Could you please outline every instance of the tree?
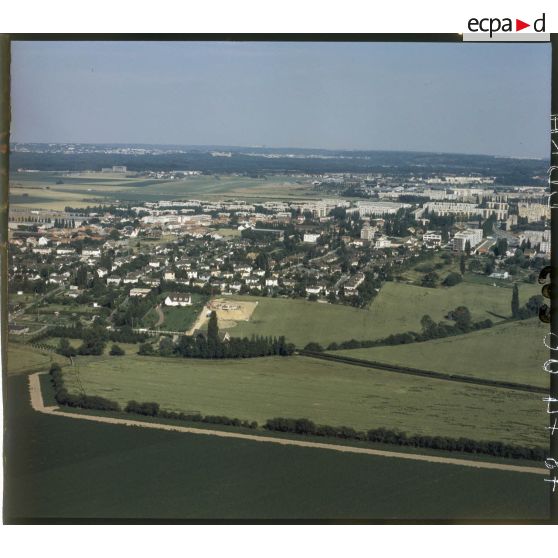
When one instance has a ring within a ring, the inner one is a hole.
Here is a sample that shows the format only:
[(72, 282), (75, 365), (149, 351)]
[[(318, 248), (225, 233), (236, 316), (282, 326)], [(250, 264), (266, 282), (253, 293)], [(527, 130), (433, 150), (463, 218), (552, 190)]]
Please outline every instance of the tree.
[(87, 270), (85, 266), (80, 266), (77, 271), (76, 273), (75, 280), (75, 284), (80, 287), (86, 287), (87, 285)]
[(159, 345), (159, 352), (160, 356), (167, 357), (172, 355), (174, 349), (174, 345), (172, 341), (169, 337), (163, 337), (160, 342)]
[(67, 338), (63, 337), (61, 337), (59, 341), (58, 348), (58, 353), (62, 355), (67, 357), (74, 356), (76, 355), (76, 351), (71, 345)]
[(154, 355), (155, 353), (153, 346), (149, 343), (143, 343), (139, 345), (138, 354), (143, 355)]
[(460, 260), (460, 269), (461, 275), (464, 275), (466, 270), (465, 256), (462, 253)]
[(126, 353), (125, 352), (119, 345), (115, 344), (113, 344), (109, 353), (110, 355), (115, 356), (122, 356)]
[(83, 341), (78, 350), (79, 354), (84, 355), (102, 355), (104, 350), (106, 341), (108, 336), (106, 331), (101, 325), (95, 325), (90, 328), (86, 329), (83, 334)]
[(467, 240), (465, 244), (465, 252), (467, 256), (470, 256), (471, 252), (471, 245), (469, 240)]
[(462, 276), (458, 273), (454, 272), (450, 272), (446, 278), (444, 279), (443, 284), (448, 287), (450, 287), (456, 285), (462, 281)]
[(519, 298), (518, 287), (517, 283), (514, 283), (512, 294), (511, 307), (512, 317), (516, 319), (519, 315), (519, 311), (520, 307)]
[(431, 335), (434, 330), (435, 330), (436, 326), (436, 324), (432, 318), (428, 315), (423, 315), (420, 322), (421, 324), (423, 334), (427, 335)]
[(214, 342), (214, 343), (218, 342), (218, 337), (219, 333), (218, 322), (216, 311), (212, 311), (209, 318), (207, 334), (207, 338), (209, 342)]
[(496, 256), (506, 256), (507, 251), (508, 249), (508, 245), (507, 241), (504, 237), (503, 239), (498, 239), (496, 244), (492, 248)]
[(423, 278), (421, 283), (423, 287), (434, 288), (436, 287), (439, 277), (437, 273), (433, 271), (432, 272), (425, 274)]
[(466, 330), (470, 327), (472, 319), (471, 314), (468, 308), (464, 306), (460, 306), (451, 312), (451, 318), (455, 321), (457, 326), (462, 329)]
[(268, 254), (264, 252), (260, 252), (257, 256), (255, 260), (255, 264), (258, 268), (266, 271), (270, 269), (270, 258)]

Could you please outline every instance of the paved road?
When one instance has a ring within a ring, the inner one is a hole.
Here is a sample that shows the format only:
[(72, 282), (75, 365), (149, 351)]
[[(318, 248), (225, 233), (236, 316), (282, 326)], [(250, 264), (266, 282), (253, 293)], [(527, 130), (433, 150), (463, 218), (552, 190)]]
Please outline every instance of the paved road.
[(147, 422), (102, 416), (96, 416), (67, 412), (62, 412), (56, 407), (48, 407), (44, 405), (40, 385), (40, 373), (36, 373), (29, 376), (29, 384), (31, 403), (33, 409), (38, 412), (74, 419), (119, 425), (179, 432), (191, 434), (241, 439), (257, 442), (328, 450), (341, 452), (371, 455), (389, 458), (393, 458), (483, 469), (488, 469), (531, 474), (548, 475), (548, 471), (544, 468), (469, 460), (463, 459), (380, 450), (369, 448), (348, 446), (299, 440), (279, 438), (261, 435), (255, 435), (226, 431), (213, 430), (158, 423)]

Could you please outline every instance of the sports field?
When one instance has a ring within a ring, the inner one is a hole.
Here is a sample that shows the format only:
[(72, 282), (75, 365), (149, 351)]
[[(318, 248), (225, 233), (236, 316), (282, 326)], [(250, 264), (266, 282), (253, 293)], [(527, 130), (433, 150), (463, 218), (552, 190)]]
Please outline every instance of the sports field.
[(347, 356), (355, 358), (430, 370), (434, 371), (528, 384), (544, 387), (549, 386), (549, 374), (542, 369), (542, 365), (549, 357), (549, 350), (543, 345), (543, 338), (549, 329), (536, 318), (528, 320), (508, 323), (465, 335), (406, 345), (335, 351), (330, 354)]
[(26, 376), (15, 376), (8, 379), (4, 520), (10, 523), (40, 518), (57, 518), (268, 519), (440, 519), (541, 520), (548, 516), (548, 491), (538, 475), (485, 470), (304, 448), (286, 447), (240, 440), (224, 439), (87, 422), (33, 412), (30, 407)]
[[(240, 322), (229, 330), (231, 335), (240, 336), (256, 334), (267, 335), (285, 335), (287, 339), (300, 347), (311, 341), (327, 344), (352, 339), (378, 339), (391, 334), (409, 331), (421, 331), (420, 320), (426, 313), (436, 321), (442, 320), (449, 311), (461, 305), (468, 306), (475, 320), (490, 318), (495, 322), (511, 315), (511, 289), (490, 286), (461, 283), (455, 287), (431, 289), (400, 283), (387, 282), (367, 309), (359, 309), (341, 305), (324, 304), (295, 299), (260, 297), (234, 297), (234, 300), (253, 300), (259, 302), (249, 322)], [(524, 284), (519, 289), (521, 304), (525, 303), (529, 297), (540, 292), (539, 286)]]
[[(427, 379), (298, 356), (219, 361), (146, 357), (130, 354), (123, 357), (77, 357), (79, 377), (87, 394), (104, 396), (125, 405), (129, 400), (157, 401), (163, 409), (226, 416), (264, 423), (266, 419), (278, 416), (309, 418), (320, 424), (345, 425), (360, 429), (383, 427), (403, 430), (411, 434), (444, 435), (454, 437), (464, 436), (480, 440), (496, 440), (527, 445), (543, 445), (548, 441), (542, 425), (545, 416), (539, 396), (522, 392)], [(76, 371), (65, 367), (65, 380), (70, 391), (78, 391)]]

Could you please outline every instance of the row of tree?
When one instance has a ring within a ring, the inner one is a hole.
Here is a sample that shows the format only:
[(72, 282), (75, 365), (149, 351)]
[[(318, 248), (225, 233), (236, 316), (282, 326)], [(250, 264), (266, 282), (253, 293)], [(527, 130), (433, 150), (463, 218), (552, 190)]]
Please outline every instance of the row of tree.
[(522, 320), (537, 316), (540, 308), (544, 301), (544, 298), (540, 295), (531, 296), (524, 306), (520, 306), (519, 297), (519, 290), (516, 282), (513, 287), (512, 293), (511, 306), (512, 318)]
[(62, 372), (59, 364), (53, 363), (50, 369), (50, 377), (54, 390), (57, 403), (73, 407), (106, 411), (121, 411), (120, 407), (118, 403), (99, 396), (91, 396), (84, 393), (77, 394), (69, 393), (64, 384)]
[(221, 425), (243, 427), (253, 429), (258, 427), (257, 421), (250, 421), (219, 415), (203, 415), (200, 413), (188, 413), (163, 410), (157, 402), (138, 402), (133, 400), (128, 402), (124, 410), (125, 412), (139, 415), (190, 422), (202, 422), (210, 424), (217, 424)]
[(287, 343), (285, 337), (256, 336), (240, 338), (233, 337), (227, 340), (213, 339), (208, 336), (199, 335), (195, 336), (182, 336), (176, 344), (168, 337), (163, 337), (160, 342), (158, 348), (149, 343), (143, 343), (139, 348), (139, 355), (157, 355), (166, 357), (177, 356), (188, 358), (217, 359), (236, 358), (251, 358), (277, 355), (282, 356), (288, 356), (293, 354), (295, 347), (292, 343)]
[[(339, 343), (333, 342), (327, 346), (327, 350), (335, 350), (376, 347), (377, 346), (406, 344), (426, 341), (458, 335), (492, 327), (494, 323), (489, 319), (473, 322), (469, 309), (464, 306), (459, 306), (454, 310), (450, 311), (446, 318), (456, 323), (452, 324), (442, 321), (437, 323), (428, 315), (424, 315), (421, 319), (421, 332), (412, 331), (389, 335), (384, 338), (373, 340), (357, 340), (353, 339)], [(319, 352), (325, 349), (318, 343), (312, 342), (305, 345), (304, 350)]]
[(489, 455), (498, 457), (537, 460), (545, 459), (546, 451), (542, 448), (525, 447), (508, 444), (498, 441), (479, 441), (463, 437), (457, 438), (442, 436), (414, 435), (409, 436), (406, 433), (383, 428), (373, 429), (366, 431), (358, 431), (351, 427), (342, 426), (317, 425), (312, 421), (306, 418), (296, 419), (279, 417), (267, 420), (264, 426), (267, 430), (305, 435), (341, 438), (421, 448)]

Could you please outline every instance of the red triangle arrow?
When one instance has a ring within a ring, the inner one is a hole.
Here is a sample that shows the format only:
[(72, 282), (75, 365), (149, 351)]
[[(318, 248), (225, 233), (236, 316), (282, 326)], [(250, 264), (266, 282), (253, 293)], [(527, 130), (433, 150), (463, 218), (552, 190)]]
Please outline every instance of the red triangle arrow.
[(520, 31), (528, 27), (530, 27), (530, 24), (528, 24), (522, 21), (523, 20), (516, 19), (516, 31)]

